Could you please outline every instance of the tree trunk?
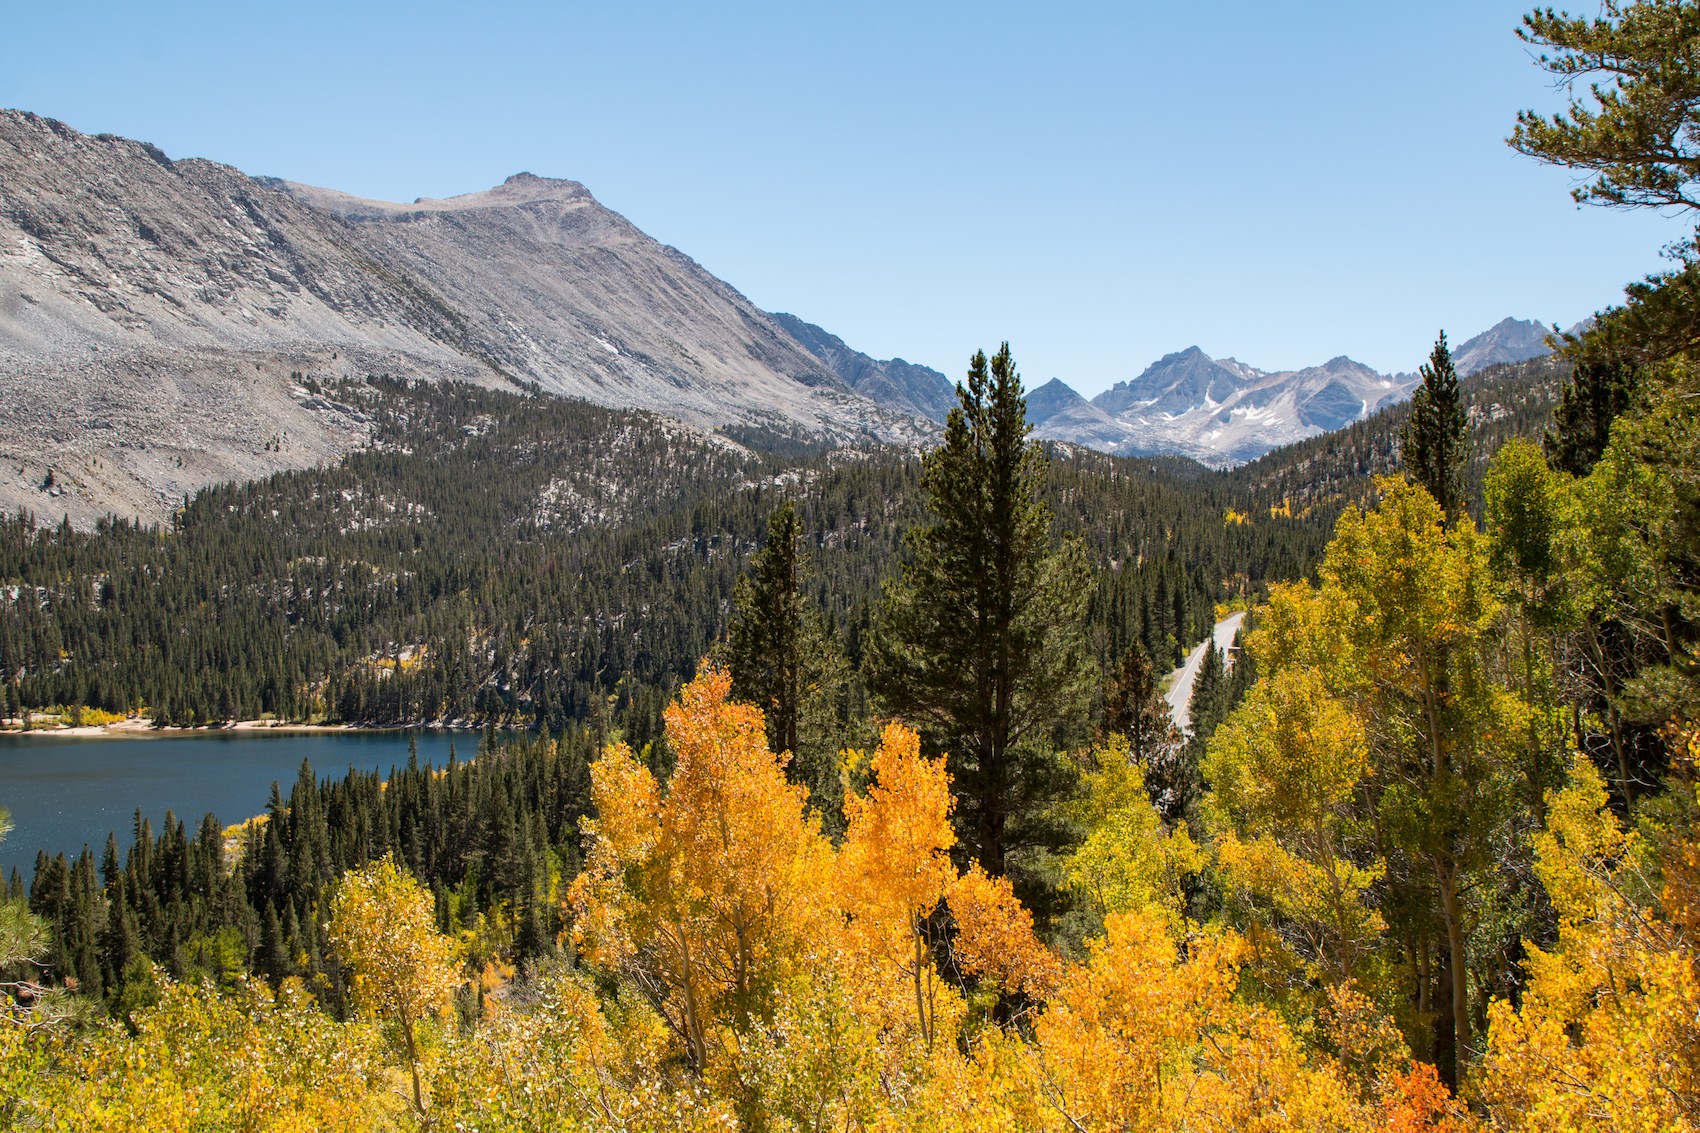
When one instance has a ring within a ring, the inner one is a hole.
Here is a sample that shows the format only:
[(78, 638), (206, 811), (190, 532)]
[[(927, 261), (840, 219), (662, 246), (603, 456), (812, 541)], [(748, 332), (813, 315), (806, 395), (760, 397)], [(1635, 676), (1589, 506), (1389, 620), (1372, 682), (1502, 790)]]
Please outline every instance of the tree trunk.
[(404, 1039), (411, 1075), (413, 1098), (416, 1111), (423, 1117), (425, 1111), (422, 1096), (422, 1090), (418, 1067), (418, 1057), (413, 1022), (407, 1014), (401, 1013), (401, 1020)]
[(692, 960), (687, 936), (681, 927), (679, 935), (681, 955), (683, 1008), (688, 1055), (695, 1071), (700, 1075), (706, 1070), (706, 1040), (695, 993)]
[(911, 927), (913, 942), (914, 991), (918, 1023), (925, 1043), (929, 1052), (932, 1047), (932, 1027), (928, 1016), (923, 988), (924, 951), (919, 914), (911, 913)]
[(1453, 1060), (1451, 1087), (1456, 1090), (1471, 1043), (1471, 1030), (1468, 1010), (1466, 957), (1457, 889), (1456, 863), (1448, 862), (1437, 857), (1435, 864), (1446, 928), (1448, 949), (1447, 971), (1452, 1022)]

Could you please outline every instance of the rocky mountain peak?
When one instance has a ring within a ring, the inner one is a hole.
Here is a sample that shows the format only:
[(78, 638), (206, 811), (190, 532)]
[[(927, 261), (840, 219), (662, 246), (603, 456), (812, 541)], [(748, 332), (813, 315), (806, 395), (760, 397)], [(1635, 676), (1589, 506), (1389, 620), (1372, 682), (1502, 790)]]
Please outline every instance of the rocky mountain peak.
[[(1344, 426), (1407, 396), (1417, 380), (1414, 374), (1385, 375), (1343, 354), (1320, 364), (1290, 371), (1266, 372), (1231, 358), (1212, 359), (1197, 345), (1162, 356), (1132, 380), (1120, 382), (1092, 399), (1086, 413), (1072, 390), (1051, 382), (1028, 398), (1041, 407), (1035, 434), (1124, 455), (1176, 453), (1219, 467), (1251, 459), (1276, 446)], [(1459, 372), (1467, 374), (1496, 363), (1520, 361), (1546, 353), (1547, 328), (1534, 321), (1506, 319), (1452, 350)]]
[(1535, 320), (1521, 320), (1508, 317), (1487, 330), (1451, 348), (1454, 365), (1460, 374), (1468, 375), (1494, 364), (1523, 361), (1550, 353), (1546, 340), (1554, 329)]

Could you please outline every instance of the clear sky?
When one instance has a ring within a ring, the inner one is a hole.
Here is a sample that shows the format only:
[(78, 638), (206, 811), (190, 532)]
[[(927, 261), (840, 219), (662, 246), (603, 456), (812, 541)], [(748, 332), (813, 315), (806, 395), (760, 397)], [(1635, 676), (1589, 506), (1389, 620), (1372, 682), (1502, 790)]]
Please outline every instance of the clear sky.
[(0, 69), (0, 104), (47, 114), (86, 132), (113, 132), (244, 169), (395, 201), (479, 191), (520, 170), (577, 180), (656, 238), (679, 247), (766, 309), (796, 312), (877, 357), (902, 356), (959, 376), (972, 350), (1008, 339), (1030, 388), (1058, 375), (1089, 395), (1190, 344), (1270, 369), (1304, 366), (1343, 353), (1383, 370), (1413, 371), (1441, 327), (1457, 342), (1509, 315), (1568, 325), (1620, 297), (1623, 284), (1663, 265), (1658, 250), (1691, 230), (1683, 219), (1575, 207), (1568, 175), (1517, 155), (1503, 144), (1519, 107), (1555, 108), (1559, 98), (1512, 32), (1525, 5), (1501, 0), (1125, 3), (499, 3), (115, 3), (0, 0), (8, 51)]

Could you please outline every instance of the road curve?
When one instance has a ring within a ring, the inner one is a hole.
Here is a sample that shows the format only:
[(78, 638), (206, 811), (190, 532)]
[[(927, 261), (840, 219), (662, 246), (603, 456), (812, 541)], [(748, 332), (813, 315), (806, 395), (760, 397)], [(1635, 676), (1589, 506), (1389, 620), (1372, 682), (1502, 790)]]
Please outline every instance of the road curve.
[[(1189, 719), (1190, 702), (1195, 682), (1203, 661), (1206, 643), (1199, 643), (1187, 657), (1183, 665), (1171, 675), (1169, 688), (1165, 696), (1170, 708), (1171, 720), (1185, 734), (1190, 734)], [(1238, 612), (1215, 624), (1212, 639), (1216, 648), (1225, 651), (1230, 647), (1244, 618), (1244, 612)]]

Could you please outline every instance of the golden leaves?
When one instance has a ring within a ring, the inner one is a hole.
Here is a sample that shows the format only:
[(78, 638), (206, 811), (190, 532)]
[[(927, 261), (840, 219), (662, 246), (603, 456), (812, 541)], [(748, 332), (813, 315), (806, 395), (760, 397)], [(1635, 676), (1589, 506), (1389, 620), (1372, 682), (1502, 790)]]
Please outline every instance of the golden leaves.
[(1479, 1092), (1503, 1128), (1557, 1132), (1583, 1129), (1680, 1131), (1700, 1128), (1700, 991), (1687, 912), (1688, 864), (1694, 857), (1692, 829), (1675, 836), (1667, 856), (1663, 901), (1655, 902), (1646, 874), (1648, 863), (1637, 833), (1626, 832), (1608, 808), (1604, 781), (1586, 758), (1573, 759), (1570, 785), (1548, 796), (1549, 827), (1536, 837), (1537, 869), (1559, 915), (1559, 941), (1551, 951), (1528, 945), (1528, 986), (1519, 1006), (1499, 1000), (1490, 1006), (1490, 1036)]
[(445, 1007), (459, 983), (455, 943), (437, 932), (432, 896), (388, 855), (363, 869), (348, 872), (339, 883), (331, 905), (330, 939), (348, 970), (356, 1003), (380, 1018), (397, 1022), (416, 1021)]
[(831, 872), (832, 850), (804, 805), (804, 791), (784, 778), (784, 759), (768, 750), (760, 710), (729, 702), (730, 677), (712, 667), (684, 688), (665, 714), (667, 735), (678, 760), (665, 795), (624, 744), (613, 746), (592, 768), (593, 796), (601, 817), (584, 825), (590, 851), (585, 871), (569, 891), (575, 941), (592, 963), (630, 976), (652, 994), (685, 1043), (692, 1065), (705, 1069), (730, 1018), (759, 1008), (763, 999), (791, 973), (807, 965), (827, 926), (831, 905), (824, 899)]
[(957, 880), (950, 893), (949, 904), (957, 929), (955, 947), (958, 963), (967, 974), (992, 978), (1006, 991), (1040, 998), (1055, 985), (1063, 972), (1060, 960), (1034, 935), (1032, 915), (1016, 897), (1008, 877), (990, 877), (976, 863)]

